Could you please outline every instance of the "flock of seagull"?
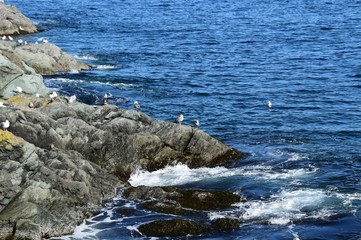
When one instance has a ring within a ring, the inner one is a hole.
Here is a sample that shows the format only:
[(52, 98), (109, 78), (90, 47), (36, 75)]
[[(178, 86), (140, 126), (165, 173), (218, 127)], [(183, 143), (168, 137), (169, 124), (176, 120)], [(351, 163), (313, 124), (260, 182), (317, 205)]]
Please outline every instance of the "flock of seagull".
[[(46, 38), (42, 37), (40, 38), (38, 38), (37, 41), (33, 42), (36, 44), (43, 43), (47, 43), (50, 41)], [(7, 41), (14, 41), (14, 38), (13, 37), (4, 35), (4, 36), (1, 37), (1, 40), (5, 41), (9, 40)], [(18, 39), (17, 42), (18, 45), (27, 45), (28, 43), (28, 42), (21, 39)], [(22, 29), (21, 25), (20, 27), (19, 26), (20, 30)]]
[[(111, 93), (105, 93), (103, 97), (103, 102), (102, 100), (103, 105), (107, 105), (112, 95)], [(9, 120), (6, 119), (5, 121), (0, 123), (1, 127), (5, 132), (9, 128), (10, 124)], [(77, 98), (75, 94), (69, 97), (65, 95), (65, 98), (69, 104), (71, 104), (75, 103)], [(50, 99), (50, 103), (54, 101), (58, 96), (57, 92), (54, 91), (48, 95)], [(181, 125), (184, 120), (184, 115), (181, 113), (175, 120), (175, 122), (179, 123)], [(139, 102), (134, 100), (133, 105), (133, 106), (135, 110), (140, 111), (141, 107)], [(23, 90), (21, 87), (17, 86), (13, 91), (19, 94), (23, 92)], [(194, 128), (198, 128), (200, 124), (200, 120), (194, 120), (193, 122), (193, 126)], [(268, 100), (268, 107), (272, 109), (272, 102)], [(34, 108), (34, 103), (30, 102), (29, 105), (30, 108)], [(2, 107), (6, 107), (3, 102), (0, 102), (0, 108)], [(41, 94), (37, 93), (36, 93), (35, 97), (39, 98)]]

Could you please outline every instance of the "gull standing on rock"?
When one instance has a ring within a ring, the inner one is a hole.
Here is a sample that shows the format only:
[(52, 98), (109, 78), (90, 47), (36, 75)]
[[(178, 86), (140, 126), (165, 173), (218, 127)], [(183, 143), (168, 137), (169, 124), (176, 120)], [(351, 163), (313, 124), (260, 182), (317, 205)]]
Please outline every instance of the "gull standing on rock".
[(181, 126), (181, 122), (185, 119), (184, 118), (183, 114), (181, 114), (176, 118), (176, 122), (178, 122)]
[(103, 105), (107, 105), (109, 100), (110, 97), (111, 99), (112, 95), (111, 93), (106, 94), (108, 93), (105, 93), (103, 99)]
[(0, 102), (0, 107), (6, 107), (3, 102)]
[(15, 40), (10, 36), (8, 36), (8, 39), (11, 41)]
[(140, 111), (141, 106), (140, 105), (138, 101), (134, 101), (133, 105), (136, 110), (139, 111)]
[(54, 90), (50, 95), (49, 93), (50, 101), (51, 102), (53, 102), (58, 95)]
[(77, 98), (76, 95), (73, 95), (69, 97), (65, 97), (67, 100), (69, 104), (71, 104), (75, 102)]
[(200, 124), (200, 121), (199, 120), (195, 120), (193, 123), (193, 127), (196, 128), (198, 128)]
[(17, 86), (13, 91), (16, 93), (22, 93), (23, 91), (23, 89), (21, 87)]
[(9, 120), (5, 120), (4, 122), (1, 122), (1, 126), (5, 132), (6, 130), (7, 132), (8, 127), (9, 129), (10, 124)]
[(5, 41), (7, 37), (4, 35), (2, 38), (2, 40), (4, 40)]

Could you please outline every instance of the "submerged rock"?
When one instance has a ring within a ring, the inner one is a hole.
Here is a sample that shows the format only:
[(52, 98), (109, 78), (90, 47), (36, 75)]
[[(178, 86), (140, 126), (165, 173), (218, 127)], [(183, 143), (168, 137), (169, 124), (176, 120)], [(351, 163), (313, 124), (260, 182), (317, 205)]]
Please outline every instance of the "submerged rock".
[(0, 35), (12, 35), (25, 34), (34, 33), (38, 32), (37, 27), (33, 24), (31, 20), (23, 15), (16, 7), (4, 4), (3, 2), (0, 2)]
[(234, 229), (238, 229), (240, 227), (241, 221), (240, 219), (228, 218), (217, 218), (219, 219), (215, 219), (212, 221), (212, 225), (215, 229), (223, 231), (228, 230)]
[(206, 225), (193, 221), (189, 220), (177, 219), (172, 219), (170, 220), (163, 220), (155, 221), (139, 226), (138, 229), (143, 235), (155, 237), (173, 237), (191, 235), (199, 235), (208, 232), (212, 230), (212, 228)]
[(149, 207), (161, 212), (166, 212), (171, 208), (175, 210), (183, 208), (183, 211), (191, 209), (196, 210), (218, 210), (230, 208), (233, 204), (241, 201), (245, 201), (245, 198), (236, 194), (226, 191), (183, 189), (168, 187), (151, 187), (142, 186), (138, 187), (129, 187), (124, 192), (124, 197), (131, 200), (154, 200), (151, 202), (157, 202), (163, 204), (147, 204)]

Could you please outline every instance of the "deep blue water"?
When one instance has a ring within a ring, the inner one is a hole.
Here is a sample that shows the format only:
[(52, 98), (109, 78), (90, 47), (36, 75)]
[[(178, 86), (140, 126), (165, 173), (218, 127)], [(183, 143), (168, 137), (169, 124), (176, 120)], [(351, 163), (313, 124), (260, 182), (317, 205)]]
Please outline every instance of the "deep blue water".
[[(189, 239), (292, 239), (297, 236), (301, 239), (361, 239), (361, 68), (361, 1), (322, 0), (318, 1), (298, 0), (278, 1), (258, 0), (240, 1), (188, 0), (160, 1), (101, 0), (86, 1), (9, 0), (5, 2), (15, 5), (44, 31), (27, 37), (28, 42), (44, 36), (69, 53), (96, 67), (91, 71), (46, 77), (46, 84), (65, 95), (76, 94), (81, 101), (91, 104), (100, 104), (105, 92), (114, 94), (111, 103), (130, 110), (135, 99), (141, 103), (143, 112), (156, 119), (173, 121), (182, 111), (185, 117), (185, 124), (190, 124), (195, 118), (201, 121), (201, 129), (240, 150), (250, 154), (247, 158), (225, 167), (191, 170), (183, 166), (175, 166), (154, 173), (140, 172), (131, 177), (131, 184), (170, 185), (198, 188), (225, 189), (241, 193), (249, 198), (249, 202), (237, 205), (236, 210), (208, 214), (209, 218), (224, 216), (240, 218), (244, 223), (239, 230), (209, 235), (188, 237)], [(174, 217), (141, 210), (136, 203), (123, 201), (120, 196), (104, 209), (106, 215), (97, 216), (77, 230), (71, 238), (104, 239), (139, 239), (134, 229), (140, 224), (151, 220)], [(116, 213), (116, 208), (132, 208), (135, 216), (123, 216)], [(272, 100), (273, 108), (268, 108), (267, 101)]]

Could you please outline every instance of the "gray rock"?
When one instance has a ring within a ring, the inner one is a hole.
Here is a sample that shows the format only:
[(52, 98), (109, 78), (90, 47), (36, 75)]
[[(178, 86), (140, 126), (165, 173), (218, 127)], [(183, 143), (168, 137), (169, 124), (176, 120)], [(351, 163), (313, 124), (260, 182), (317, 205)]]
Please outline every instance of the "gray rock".
[(17, 87), (21, 87), (26, 93), (30, 94), (34, 94), (38, 93), (42, 96), (47, 96), (48, 90), (44, 84), (43, 80), (41, 76), (24, 70), (14, 63), (10, 61), (7, 57), (0, 55), (0, 74), (2, 78), (0, 82), (0, 97), (7, 99), (15, 95), (14, 89)]
[(12, 35), (25, 34), (34, 33), (38, 32), (37, 27), (33, 24), (31, 20), (23, 15), (16, 7), (4, 4), (3, 2), (0, 2), (0, 35)]
[(56, 46), (50, 43), (44, 44), (34, 44), (19, 46), (17, 46), (14, 42), (0, 41), (0, 74), (2, 78), (0, 82), (0, 97), (7, 99), (15, 95), (14, 89), (19, 86), (28, 94), (34, 94), (38, 93), (44, 97), (48, 95), (48, 90), (45, 86), (41, 74), (54, 74), (58, 72), (74, 70), (78, 71), (88, 69), (91, 67), (81, 62), (62, 51)]
[(117, 188), (121, 186), (119, 180), (96, 165), (82, 158), (80, 154), (59, 149), (48, 151), (35, 146), (9, 132), (0, 131), (0, 158), (2, 166), (0, 172), (0, 223), (0, 237), (3, 237), (14, 231), (14, 226), (16, 222), (15, 237), (25, 237), (29, 239), (41, 239), (45, 237), (62, 235), (71, 233), (78, 224), (86, 217), (91, 216), (92, 212), (98, 211), (102, 204), (102, 200), (113, 197)]

